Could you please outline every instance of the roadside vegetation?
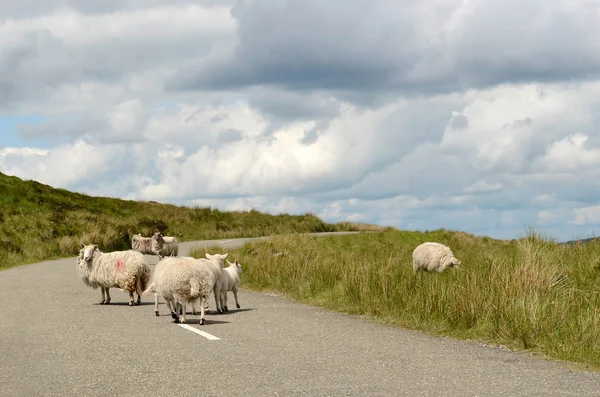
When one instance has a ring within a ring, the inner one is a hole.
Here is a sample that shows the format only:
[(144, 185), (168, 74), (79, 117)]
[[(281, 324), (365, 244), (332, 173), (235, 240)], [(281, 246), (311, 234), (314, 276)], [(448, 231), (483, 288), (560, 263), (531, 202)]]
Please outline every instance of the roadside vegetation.
[[(280, 292), (300, 301), (349, 314), (365, 316), (377, 321), (423, 331), (430, 334), (473, 339), (544, 354), (553, 358), (587, 364), (594, 369), (600, 368), (600, 241), (590, 240), (585, 243), (559, 244), (532, 232), (519, 240), (504, 241), (444, 229), (422, 233), (355, 223), (328, 224), (312, 214), (295, 216), (283, 214), (274, 216), (256, 211), (225, 212), (205, 207), (188, 207), (87, 196), (0, 174), (0, 269), (77, 254), (80, 242), (99, 244), (102, 250), (109, 251), (129, 248), (132, 235), (138, 233), (146, 236), (157, 230), (176, 236), (182, 241), (261, 236), (277, 236), (270, 239), (252, 242), (239, 249), (230, 251), (229, 261), (238, 258), (243, 266), (242, 287), (258, 291)], [(449, 245), (462, 264), (460, 268), (442, 273), (413, 274), (411, 253), (416, 246), (424, 241), (436, 241)], [(296, 234), (329, 231), (376, 231), (371, 233), (319, 238)], [(202, 257), (206, 251), (216, 253), (217, 246), (193, 251), (191, 256)]]
[[(365, 315), (377, 321), (423, 331), (432, 334), (479, 340), (544, 354), (549, 357), (587, 364), (594, 368), (600, 368), (600, 242), (594, 241), (583, 244), (562, 245), (531, 232), (526, 237), (511, 241), (496, 240), (442, 229), (425, 233), (391, 230), (381, 232), (329, 237), (285, 236), (250, 243), (242, 248), (231, 251), (228, 259), (238, 258), (243, 267), (242, 287), (258, 291), (281, 292), (299, 301), (355, 315)], [(437, 241), (449, 245), (462, 264), (460, 269), (437, 273), (413, 274), (411, 253), (416, 246), (424, 241)], [(204, 255), (205, 249), (191, 253), (198, 257)]]
[(139, 233), (149, 237), (155, 230), (177, 237), (180, 241), (263, 236), (298, 233), (363, 230), (382, 230), (380, 226), (345, 222), (330, 224), (309, 213), (302, 215), (272, 215), (253, 210), (247, 211), (226, 212), (206, 207), (190, 207), (89, 196), (51, 187), (34, 181), (26, 181), (0, 173), (0, 270), (23, 264), (77, 255), (80, 242), (99, 244), (101, 250), (110, 251), (131, 248), (131, 235)]

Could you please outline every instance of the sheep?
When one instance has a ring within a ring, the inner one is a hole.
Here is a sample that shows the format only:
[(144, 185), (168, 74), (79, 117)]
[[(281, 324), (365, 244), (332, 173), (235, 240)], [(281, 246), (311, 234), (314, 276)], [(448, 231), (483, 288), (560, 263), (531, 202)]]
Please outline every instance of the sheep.
[(86, 245), (81, 241), (81, 249), (77, 261), (77, 270), (80, 276), (86, 285), (94, 289), (101, 287), (102, 297), (100, 304), (110, 304), (111, 298), (109, 292), (109, 288), (120, 288), (129, 293), (130, 300), (129, 305), (134, 305), (134, 291), (138, 294), (137, 305), (141, 304), (141, 296), (147, 285), (150, 278), (151, 271), (142, 254), (136, 251), (132, 250), (108, 252), (108, 253), (101, 252), (96, 244)]
[(413, 271), (416, 272), (420, 270), (443, 272), (445, 269), (453, 267), (459, 267), (461, 263), (458, 259), (455, 258), (451, 250), (443, 244), (434, 242), (425, 242), (415, 248), (412, 254), (413, 262)]
[(132, 249), (139, 252), (143, 254), (156, 255), (152, 249), (152, 237), (142, 237), (141, 234), (134, 234), (132, 237)]
[(225, 312), (228, 312), (227, 297), (229, 291), (233, 291), (237, 309), (241, 307), (240, 306), (237, 294), (239, 288), (240, 282), (240, 277), (242, 274), (242, 267), (237, 258), (233, 263), (226, 261), (230, 265), (222, 270), (223, 274), (222, 299)]
[(215, 281), (213, 292), (215, 297), (215, 301), (216, 309), (217, 313), (223, 313), (223, 297), (221, 292), (223, 287), (223, 275), (224, 261), (228, 254), (217, 254), (211, 255), (207, 253), (205, 255), (208, 261), (209, 266), (214, 275)]
[[(197, 259), (190, 257), (167, 257), (157, 263), (152, 279), (148, 287), (143, 293), (155, 292), (155, 297), (160, 295), (164, 298), (169, 308), (174, 322), (186, 323), (186, 304), (200, 299), (204, 302), (210, 293), (215, 283), (215, 278), (214, 273), (209, 265), (209, 261), (202, 259)], [(205, 315), (204, 304), (202, 304), (200, 323), (202, 326), (205, 322)], [(155, 302), (155, 311), (158, 316), (158, 307), (156, 298)], [(181, 309), (181, 317), (178, 315)]]
[(178, 256), (178, 248), (179, 243), (176, 237), (164, 236), (159, 232), (155, 232), (152, 237), (152, 252), (156, 255), (161, 259), (167, 256)]

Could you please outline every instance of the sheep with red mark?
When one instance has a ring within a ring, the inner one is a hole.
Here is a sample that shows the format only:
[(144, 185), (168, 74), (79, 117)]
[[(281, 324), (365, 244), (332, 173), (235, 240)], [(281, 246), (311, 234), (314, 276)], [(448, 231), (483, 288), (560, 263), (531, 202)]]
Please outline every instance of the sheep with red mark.
[(108, 252), (101, 252), (96, 244), (85, 245), (82, 241), (80, 253), (77, 259), (77, 271), (84, 283), (88, 286), (94, 289), (101, 288), (102, 296), (101, 304), (110, 304), (111, 299), (109, 291), (109, 288), (119, 288), (129, 293), (130, 300), (129, 305), (134, 305), (134, 292), (138, 294), (137, 304), (141, 304), (141, 295), (146, 288), (149, 281), (151, 272), (149, 266), (144, 259), (143, 255), (139, 252), (132, 250)]

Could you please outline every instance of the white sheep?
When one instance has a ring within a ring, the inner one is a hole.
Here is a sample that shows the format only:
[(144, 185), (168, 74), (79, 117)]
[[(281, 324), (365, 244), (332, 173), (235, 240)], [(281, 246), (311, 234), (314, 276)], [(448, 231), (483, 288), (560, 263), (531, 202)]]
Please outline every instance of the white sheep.
[(152, 250), (154, 254), (161, 258), (168, 256), (177, 256), (178, 254), (179, 243), (177, 238), (169, 236), (164, 236), (159, 232), (155, 232), (152, 237)]
[(461, 262), (457, 259), (449, 248), (443, 244), (434, 242), (425, 242), (415, 248), (412, 254), (413, 262), (413, 269), (415, 272), (419, 270), (433, 271), (442, 272), (448, 268), (460, 266)]
[(152, 237), (142, 237), (141, 234), (134, 234), (132, 237), (132, 249), (141, 253), (151, 255), (156, 255), (152, 249)]
[(237, 258), (233, 263), (226, 261), (230, 265), (222, 270), (223, 274), (222, 297), (223, 307), (225, 312), (229, 311), (228, 310), (227, 301), (228, 303), (228, 292), (233, 291), (237, 309), (241, 307), (240, 306), (237, 293), (239, 288), (240, 282), (240, 277), (242, 274), (242, 267)]
[[(213, 288), (215, 283), (215, 278), (209, 262), (211, 262), (204, 259), (197, 259), (190, 257), (166, 257), (157, 263), (156, 267), (149, 286), (143, 293), (152, 292), (163, 297), (170, 310), (171, 315), (175, 322), (186, 323), (186, 305), (200, 299), (204, 302)], [(202, 304), (200, 323), (202, 326), (205, 322), (205, 315), (204, 304)], [(155, 300), (155, 312), (158, 314), (157, 300)], [(178, 315), (181, 310), (181, 317)]]
[(224, 261), (228, 254), (217, 254), (211, 255), (207, 253), (205, 255), (208, 261), (209, 266), (214, 275), (215, 281), (213, 292), (215, 297), (215, 301), (216, 309), (217, 313), (224, 313), (224, 308), (222, 292), (223, 284), (223, 275)]
[(119, 288), (129, 293), (130, 300), (129, 304), (131, 307), (134, 303), (134, 290), (138, 294), (137, 304), (141, 304), (141, 296), (147, 285), (150, 278), (151, 271), (142, 254), (132, 250), (108, 252), (108, 253), (101, 252), (96, 244), (85, 245), (82, 241), (80, 251), (77, 261), (77, 270), (84, 283), (94, 289), (100, 287), (102, 294), (102, 300), (99, 304), (109, 304), (111, 300), (109, 292), (109, 288)]

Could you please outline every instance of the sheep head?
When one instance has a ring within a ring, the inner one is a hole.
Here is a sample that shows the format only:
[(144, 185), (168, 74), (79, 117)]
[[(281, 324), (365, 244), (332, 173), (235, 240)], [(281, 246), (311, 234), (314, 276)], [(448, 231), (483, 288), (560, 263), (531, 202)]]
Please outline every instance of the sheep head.
[(238, 275), (242, 275), (242, 267), (238, 260), (239, 259), (235, 259), (234, 263), (231, 263), (231, 262), (227, 260), (227, 264), (228, 263), (230, 267), (235, 265)]
[(220, 266), (222, 269), (223, 267), (224, 261), (228, 254), (216, 254), (212, 255), (208, 253), (205, 253), (206, 258), (209, 260), (217, 262)]
[(86, 244), (81, 243), (82, 249), (80, 252), (80, 255), (84, 261), (89, 262), (93, 257), (95, 251), (98, 251), (98, 245), (96, 244), (84, 245)]

